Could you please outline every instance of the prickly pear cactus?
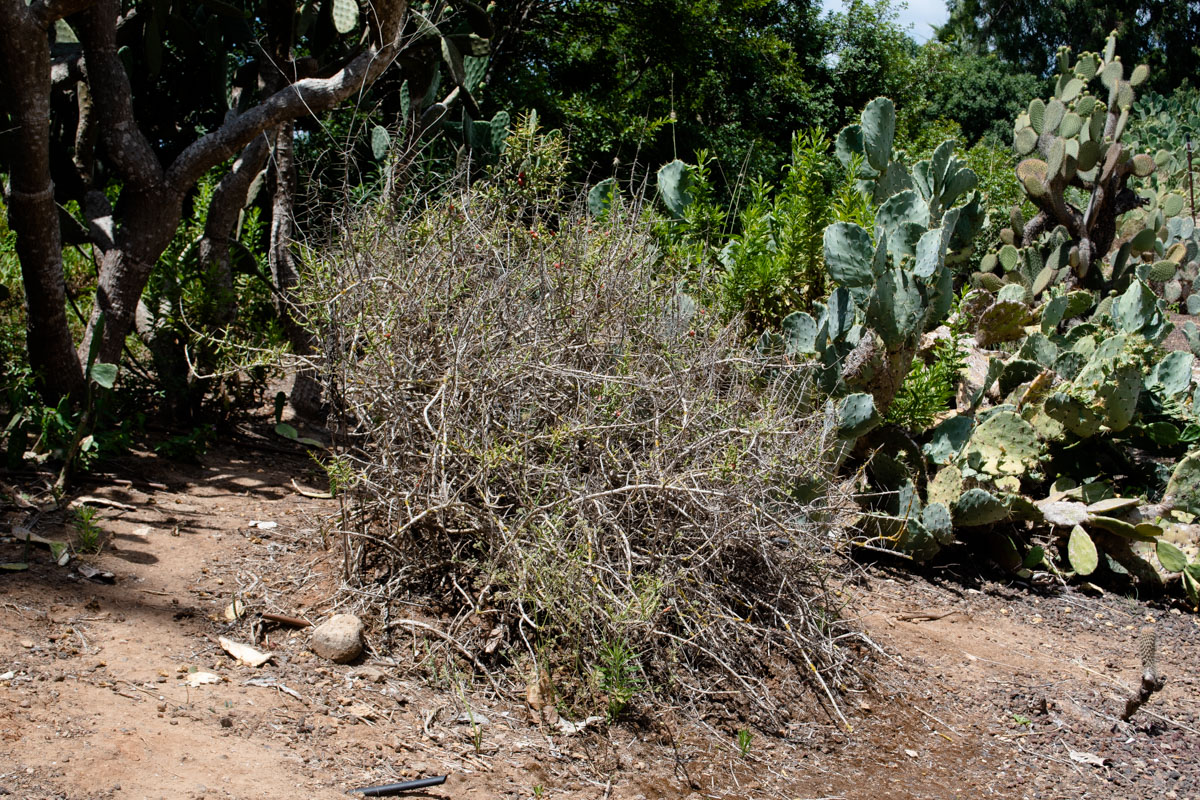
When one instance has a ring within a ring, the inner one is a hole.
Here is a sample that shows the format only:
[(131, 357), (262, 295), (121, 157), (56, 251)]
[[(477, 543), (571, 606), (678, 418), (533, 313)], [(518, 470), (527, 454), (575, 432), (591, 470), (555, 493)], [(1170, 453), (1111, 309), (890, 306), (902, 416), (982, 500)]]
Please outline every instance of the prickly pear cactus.
[[(1070, 285), (1103, 283), (1098, 266), (1114, 245), (1118, 216), (1141, 205), (1141, 201), (1126, 185), (1131, 178), (1147, 178), (1157, 168), (1152, 156), (1134, 152), (1123, 142), (1137, 88), (1150, 74), (1143, 64), (1127, 74), (1123, 63), (1115, 56), (1116, 34), (1112, 33), (1102, 53), (1083, 52), (1076, 58), (1067, 47), (1058, 52), (1058, 72), (1053, 96), (1047, 100), (1036, 97), (1015, 121), (1013, 147), (1023, 159), (1017, 166), (1017, 178), (1025, 194), (1039, 211), (1028, 223), (1015, 218), (1005, 237), (1007, 247), (1028, 248), (1044, 233), (1062, 225), (1068, 237), (1062, 252), (1057, 252), (1053, 263), (1043, 263), (1032, 275), (1025, 271), (1031, 287), (1038, 285), (1038, 292), (1063, 279)], [(1085, 209), (1072, 205), (1065, 194), (1068, 187), (1078, 188), (1090, 196)], [(1114, 280), (1111, 268), (1107, 280)]]

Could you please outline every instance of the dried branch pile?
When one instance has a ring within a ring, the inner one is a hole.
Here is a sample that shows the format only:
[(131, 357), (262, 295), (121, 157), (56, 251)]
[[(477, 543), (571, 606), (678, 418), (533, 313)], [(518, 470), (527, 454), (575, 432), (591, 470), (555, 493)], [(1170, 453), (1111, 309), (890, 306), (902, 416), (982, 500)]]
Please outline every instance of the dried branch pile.
[[(797, 488), (821, 480), (829, 426), (821, 413), (799, 413), (779, 386), (796, 384), (801, 376), (765, 361), (656, 272), (656, 249), (638, 208), (614, 209), (602, 224), (576, 208), (561, 208), (554, 231), (492, 190), (476, 189), (397, 222), (369, 224), (348, 232), (344, 246), (309, 265), (307, 313), (323, 342), (328, 374), (356, 445), (334, 468), (348, 488), (347, 557), (353, 573), (372, 572), (384, 619), (397, 598), (432, 600), (455, 614), (455, 640), (484, 660), (527, 654), (562, 681), (584, 688), (603, 654), (618, 646), (635, 655), (636, 685), (679, 699), (730, 696), (771, 716), (803, 684), (831, 701), (851, 662), (837, 642), (844, 633), (822, 581), (832, 555), (828, 514), (796, 499)], [(498, 629), (507, 643), (493, 654)]]

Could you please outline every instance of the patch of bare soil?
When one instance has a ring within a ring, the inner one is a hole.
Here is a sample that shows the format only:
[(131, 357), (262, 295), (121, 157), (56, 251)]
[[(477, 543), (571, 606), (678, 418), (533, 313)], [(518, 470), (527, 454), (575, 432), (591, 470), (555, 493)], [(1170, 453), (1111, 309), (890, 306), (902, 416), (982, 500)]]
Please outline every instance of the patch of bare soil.
[[(637, 709), (635, 720), (572, 735), (532, 721), (523, 686), (460, 682), (429, 670), (428, 645), (442, 640), (417, 631), (387, 653), (372, 649), (353, 665), (330, 664), (308, 651), (306, 630), (261, 619), (262, 611), (320, 622), (354, 602), (340, 587), (338, 550), (322, 538), (319, 521), (337, 502), (304, 497), (292, 485), (312, 466), (303, 456), (248, 446), (212, 452), (197, 467), (168, 463), (147, 454), (124, 461), (107, 480), (83, 482), (80, 493), (107, 500), (95, 519), (107, 536), (103, 552), (58, 567), (45, 547), (34, 546), (27, 571), (0, 573), (0, 793), (22, 798), (335, 798), (353, 788), (447, 774), (446, 784), (405, 796), (471, 798), (1016, 798), (1195, 797), (1200, 794), (1200, 695), (1196, 690), (1200, 622), (1193, 615), (1115, 596), (1087, 597), (1071, 589), (1039, 590), (948, 575), (918, 576), (875, 568), (844, 590), (848, 604), (880, 650), (872, 656), (876, 690), (841, 697), (852, 731), (818, 706), (797, 710), (782, 731), (757, 731), (743, 755), (727, 725), (685, 719), (671, 709)], [(1168, 683), (1129, 724), (1116, 718), (1141, 673), (1138, 640), (1150, 628), (1158, 632), (1159, 665)], [(0, 521), (0, 537), (21, 526), (49, 539), (75, 540), (65, 514), (8, 504)], [(241, 666), (221, 649), (221, 636), (273, 653), (262, 667)], [(0, 544), (0, 563), (21, 561), (25, 545), (7, 537)], [(235, 599), (245, 604), (245, 616), (229, 621), (224, 611)], [(14, 475), (1, 482), (34, 485), (38, 476)], [(204, 671), (220, 682), (189, 686)], [(434, 628), (447, 622), (413, 609)], [(83, 565), (102, 571), (88, 580)]]

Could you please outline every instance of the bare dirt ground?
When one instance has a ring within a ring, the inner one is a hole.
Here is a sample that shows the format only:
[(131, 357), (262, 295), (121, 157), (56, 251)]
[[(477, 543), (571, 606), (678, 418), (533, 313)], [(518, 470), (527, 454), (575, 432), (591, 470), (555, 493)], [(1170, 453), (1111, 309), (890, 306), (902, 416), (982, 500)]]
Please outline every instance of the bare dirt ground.
[[(368, 654), (350, 666), (327, 663), (308, 651), (306, 630), (260, 622), (264, 610), (320, 622), (354, 600), (340, 586), (337, 548), (321, 539), (320, 520), (337, 502), (300, 496), (291, 480), (312, 483), (310, 460), (248, 445), (211, 452), (192, 467), (141, 454), (111, 466), (105, 479), (81, 481), (78, 494), (106, 500), (96, 519), (107, 539), (102, 553), (57, 566), (46, 548), (34, 546), (27, 570), (0, 574), (0, 793), (20, 798), (335, 798), (352, 788), (434, 775), (449, 775), (445, 785), (404, 796), (458, 798), (1127, 798), (1200, 797), (1200, 619), (1182, 609), (1110, 595), (1087, 596), (1070, 587), (1034, 588), (988, 579), (966, 564), (918, 575), (876, 566), (844, 588), (849, 608), (881, 650), (873, 658), (874, 690), (840, 698), (853, 730), (817, 708), (798, 710), (784, 731), (758, 731), (743, 755), (729, 732), (657, 708), (653, 724), (627, 722), (570, 736), (532, 724), (520, 685), (498, 696), (487, 681), (439, 681), (421, 664), (427, 637), (413, 636), (406, 647)], [(1159, 666), (1168, 683), (1129, 724), (1117, 720), (1124, 698), (1141, 674), (1138, 640), (1150, 628), (1158, 633)], [(14, 500), (0, 509), (0, 537), (21, 526), (50, 539), (74, 541), (62, 511), (41, 511)], [(221, 635), (271, 651), (273, 659), (258, 669), (238, 664), (218, 646)], [(21, 561), (25, 544), (0, 539), (0, 563)], [(35, 486), (38, 475), (4, 475), (0, 484)], [(223, 612), (235, 598), (245, 603), (245, 616), (229, 622)], [(212, 672), (220, 683), (188, 686), (195, 672)], [(83, 565), (112, 573), (85, 579)]]

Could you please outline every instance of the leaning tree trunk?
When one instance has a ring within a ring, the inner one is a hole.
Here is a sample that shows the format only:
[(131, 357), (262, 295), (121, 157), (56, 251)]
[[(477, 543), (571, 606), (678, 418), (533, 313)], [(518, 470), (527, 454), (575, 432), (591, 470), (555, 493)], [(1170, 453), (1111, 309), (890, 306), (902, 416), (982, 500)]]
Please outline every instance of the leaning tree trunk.
[(29, 361), (43, 397), (52, 403), (64, 395), (81, 395), (86, 383), (67, 323), (59, 216), (49, 167), (51, 67), (48, 41), (45, 28), (23, 0), (0, 0), (0, 72), (7, 86), (13, 121), (19, 129), (14, 156), (11, 161), (10, 188), (7, 199), (10, 228), (16, 233), (16, 248), (25, 292), (26, 332)]
[[(314, 351), (312, 335), (296, 318), (294, 311), (295, 289), (300, 280), (292, 247), (295, 233), (294, 212), (294, 196), (296, 188), (296, 169), (294, 157), (294, 124), (289, 122), (281, 126), (276, 133), (273, 159), (275, 184), (273, 197), (269, 262), (276, 289), (276, 309), (293, 350), (299, 356), (310, 356)], [(312, 368), (302, 364), (296, 372), (289, 400), (294, 411), (302, 417), (319, 420), (324, 414), (321, 401), (321, 386)]]
[(229, 324), (236, 318), (238, 305), (231, 262), (231, 246), (235, 238), (239, 219), (248, 199), (248, 193), (255, 178), (265, 167), (270, 150), (268, 138), (264, 135), (257, 137), (246, 146), (228, 174), (224, 176), (214, 192), (207, 214), (204, 232), (198, 247), (198, 258), (207, 291), (213, 294), (213, 317), (203, 322), (214, 330)]
[[(138, 126), (133, 113), (129, 82), (117, 53), (115, 30), (120, 8), (117, 0), (97, 0), (83, 16), (80, 30), (105, 153), (124, 181), (116, 245), (103, 258), (95, 308), (107, 312), (99, 349), (102, 357), (115, 359), (134, 321), (137, 305), (152, 267), (170, 241), (180, 220), (183, 198), (205, 172), (237, 154), (257, 137), (299, 117), (324, 112), (372, 83), (394, 61), (408, 7), (406, 0), (378, 1), (369, 19), (370, 37), (359, 53), (329, 77), (297, 80), (281, 88), (244, 113), (230, 117), (225, 124), (188, 146), (165, 171)], [(84, 352), (97, 332), (97, 314), (93, 314), (79, 351)]]

